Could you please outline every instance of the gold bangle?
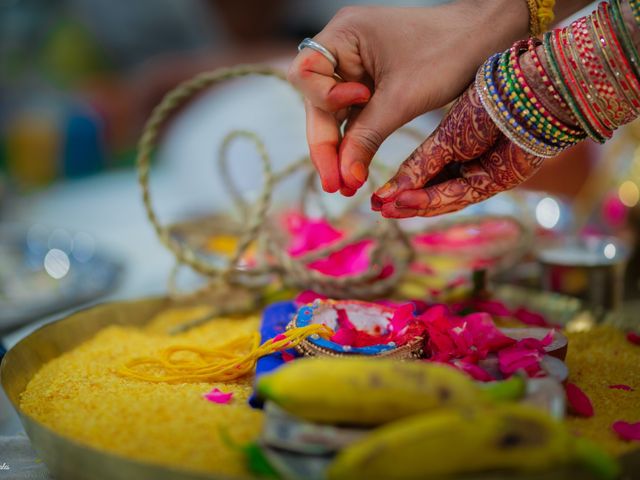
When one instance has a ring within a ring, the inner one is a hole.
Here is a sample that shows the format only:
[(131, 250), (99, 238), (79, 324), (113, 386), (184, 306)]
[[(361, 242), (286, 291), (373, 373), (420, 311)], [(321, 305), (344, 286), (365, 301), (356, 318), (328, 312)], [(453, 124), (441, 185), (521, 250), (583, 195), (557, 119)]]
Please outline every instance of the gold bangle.
[(535, 37), (539, 36), (542, 32), (538, 18), (538, 0), (526, 0), (529, 13), (529, 31), (530, 35)]
[(529, 12), (529, 32), (531, 36), (538, 36), (547, 30), (549, 26), (554, 19), (553, 9), (555, 5), (555, 0), (527, 0), (527, 4)]

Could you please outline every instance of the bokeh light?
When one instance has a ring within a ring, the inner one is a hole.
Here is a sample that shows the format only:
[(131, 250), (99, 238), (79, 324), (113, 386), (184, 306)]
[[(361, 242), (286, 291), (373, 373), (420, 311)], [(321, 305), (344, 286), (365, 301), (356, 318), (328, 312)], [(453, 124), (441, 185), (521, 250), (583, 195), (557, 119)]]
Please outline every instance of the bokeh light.
[(560, 207), (557, 201), (550, 197), (545, 197), (537, 204), (535, 212), (537, 222), (545, 229), (552, 229), (557, 225), (560, 219)]
[(621, 202), (626, 206), (631, 208), (636, 206), (640, 200), (640, 190), (634, 181), (627, 180), (620, 185), (618, 192), (619, 197)]

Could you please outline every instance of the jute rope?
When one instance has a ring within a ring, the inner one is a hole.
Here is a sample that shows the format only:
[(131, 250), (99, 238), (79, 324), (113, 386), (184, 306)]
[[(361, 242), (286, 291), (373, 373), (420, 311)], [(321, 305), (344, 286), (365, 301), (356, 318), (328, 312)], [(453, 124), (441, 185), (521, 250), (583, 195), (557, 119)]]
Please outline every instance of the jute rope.
[[(298, 160), (277, 173), (273, 172), (271, 160), (264, 144), (255, 132), (237, 129), (224, 137), (219, 152), (219, 169), (223, 182), (243, 221), (236, 251), (224, 266), (215, 265), (196, 253), (186, 242), (181, 242), (172, 236), (169, 228), (161, 223), (153, 208), (149, 185), (150, 161), (159, 139), (160, 130), (172, 113), (197, 94), (223, 81), (251, 75), (270, 76), (286, 81), (284, 73), (271, 67), (256, 65), (242, 65), (201, 74), (181, 84), (168, 93), (152, 113), (145, 127), (138, 146), (137, 167), (146, 213), (160, 240), (176, 256), (177, 266), (171, 277), (171, 290), (175, 290), (175, 274), (180, 265), (187, 265), (197, 272), (209, 278), (209, 283), (198, 291), (214, 288), (222, 282), (229, 285), (238, 284), (246, 285), (248, 278), (277, 274), (285, 284), (300, 288), (309, 288), (334, 297), (366, 298), (382, 295), (392, 290), (405, 273), (414, 253), (410, 243), (405, 234), (394, 221), (385, 219), (340, 241), (296, 258), (289, 255), (286, 250), (287, 237), (270, 223), (268, 215), (274, 186), (299, 170), (309, 169), (301, 200), (303, 207), (309, 200), (308, 196), (316, 193), (317, 185), (307, 157)], [(262, 163), (263, 185), (257, 200), (250, 204), (243, 196), (232, 180), (229, 170), (228, 153), (231, 143), (239, 139), (248, 140), (254, 144)], [(308, 268), (307, 263), (334, 254), (346, 246), (362, 240), (370, 240), (374, 243), (370, 253), (370, 270), (358, 274), (335, 277)], [(260, 259), (256, 268), (239, 267), (243, 257), (254, 242), (263, 244), (269, 259)], [(386, 266), (394, 270), (383, 278), (379, 277)]]

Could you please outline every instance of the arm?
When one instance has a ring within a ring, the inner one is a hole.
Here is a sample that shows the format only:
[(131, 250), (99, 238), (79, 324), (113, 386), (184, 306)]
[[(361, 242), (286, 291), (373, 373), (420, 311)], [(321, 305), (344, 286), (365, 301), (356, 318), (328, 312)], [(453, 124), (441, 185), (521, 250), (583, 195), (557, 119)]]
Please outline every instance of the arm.
[(486, 63), (478, 73), (475, 84), (461, 98), (439, 127), (401, 166), (397, 174), (372, 197), (372, 207), (388, 217), (431, 216), (456, 210), (516, 186), (535, 172), (546, 156), (551, 156), (588, 136), (602, 142), (610, 137), (614, 129), (636, 118), (640, 112), (640, 64), (638, 54), (640, 30), (627, 0), (614, 0), (613, 5), (604, 7), (566, 28), (546, 35), (544, 45), (536, 45), (536, 41), (518, 42), (507, 52)]

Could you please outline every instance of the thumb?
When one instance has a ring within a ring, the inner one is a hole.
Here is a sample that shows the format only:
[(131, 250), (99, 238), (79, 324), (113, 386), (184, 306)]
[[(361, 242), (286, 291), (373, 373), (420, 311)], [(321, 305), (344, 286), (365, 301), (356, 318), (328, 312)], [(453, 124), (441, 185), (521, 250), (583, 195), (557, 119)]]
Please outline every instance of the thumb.
[(398, 108), (398, 99), (390, 91), (376, 90), (370, 101), (350, 119), (343, 139), (340, 145), (339, 156), (340, 173), (344, 186), (353, 189), (358, 189), (363, 185), (368, 176), (368, 169), (372, 159), (382, 143), (387, 137), (410, 119), (406, 117), (406, 109)]

